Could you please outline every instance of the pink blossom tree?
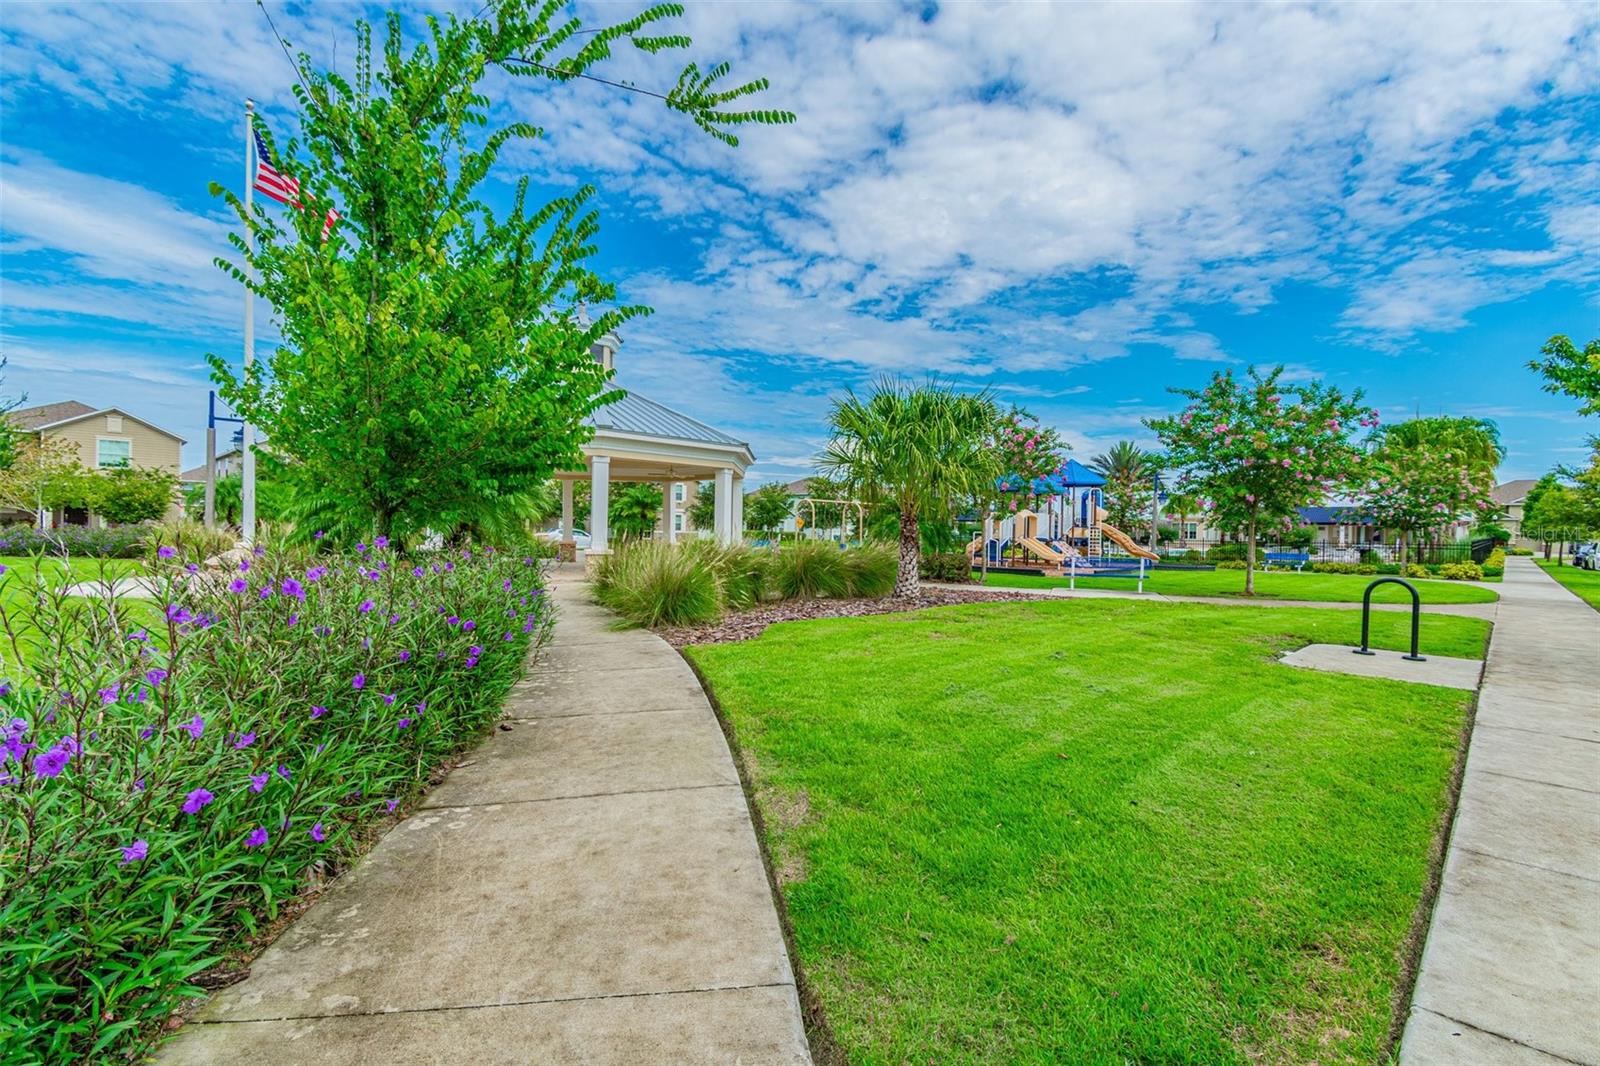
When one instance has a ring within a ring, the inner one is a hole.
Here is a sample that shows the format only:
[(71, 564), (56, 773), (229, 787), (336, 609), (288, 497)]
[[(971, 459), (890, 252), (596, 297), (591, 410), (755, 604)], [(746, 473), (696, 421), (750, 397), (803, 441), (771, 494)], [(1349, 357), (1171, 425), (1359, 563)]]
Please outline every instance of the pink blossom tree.
[(1297, 508), (1322, 500), (1333, 487), (1348, 480), (1359, 466), (1361, 451), (1352, 438), (1358, 429), (1377, 425), (1377, 412), (1365, 406), (1360, 389), (1349, 396), (1319, 382), (1301, 385), (1281, 383), (1282, 366), (1263, 375), (1252, 366), (1242, 381), (1230, 371), (1217, 373), (1203, 390), (1171, 389), (1189, 402), (1181, 413), (1145, 422), (1161, 438), (1170, 467), (1179, 470), (1178, 491), (1196, 497), (1214, 525), (1244, 530), (1247, 539), (1245, 594), (1253, 594), (1258, 537), (1269, 528), (1291, 529)]

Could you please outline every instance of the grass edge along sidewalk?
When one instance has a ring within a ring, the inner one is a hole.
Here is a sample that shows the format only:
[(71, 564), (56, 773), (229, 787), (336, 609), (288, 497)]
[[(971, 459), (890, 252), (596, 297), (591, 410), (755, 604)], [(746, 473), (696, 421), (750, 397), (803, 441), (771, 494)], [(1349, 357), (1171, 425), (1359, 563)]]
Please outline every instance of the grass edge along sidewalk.
[[(1353, 643), (1359, 623), (1356, 613), (1102, 600), (966, 606), (907, 614), (780, 624), (753, 641), (685, 649), (713, 687), (750, 770), (805, 976), (851, 1061), (1052, 1062), (1180, 1061), (1199, 1064), (1267, 1060), (1371, 1063), (1389, 1047), (1407, 940), (1423, 894), (1472, 695), (1429, 687), (1299, 671), (1275, 663), (1278, 652), (1306, 642)], [(1481, 656), (1488, 625), (1477, 618), (1424, 617), (1423, 649), (1438, 655)], [(1376, 646), (1401, 647), (1409, 620), (1389, 613), (1373, 618)]]
[(1583, 570), (1571, 565), (1559, 565), (1553, 560), (1535, 559), (1536, 565), (1558, 583), (1597, 611), (1600, 611), (1600, 571)]
[[(1266, 571), (1256, 573), (1256, 600), (1296, 600), (1360, 604), (1366, 587), (1378, 576)], [(1146, 573), (1144, 591), (1174, 596), (1223, 596), (1243, 598), (1244, 571), (1240, 570), (1201, 571), (1154, 568)], [(1473, 583), (1426, 579), (1412, 581), (1424, 604), (1493, 603), (1498, 595), (1491, 587)], [(1068, 588), (1069, 578), (990, 572), (986, 584), (992, 587), (1042, 588)], [(1077, 577), (1077, 588), (1133, 592), (1137, 587), (1137, 580), (1126, 577)], [(1374, 603), (1409, 603), (1409, 595), (1397, 585), (1387, 584), (1374, 592)]]

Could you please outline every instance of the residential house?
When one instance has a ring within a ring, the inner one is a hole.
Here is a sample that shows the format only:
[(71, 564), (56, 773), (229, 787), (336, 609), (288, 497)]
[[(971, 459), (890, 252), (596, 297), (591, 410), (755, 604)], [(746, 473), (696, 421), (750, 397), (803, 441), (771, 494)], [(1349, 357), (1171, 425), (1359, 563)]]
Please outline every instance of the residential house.
[[(218, 454), (215, 461), (216, 478), (219, 480), (242, 473), (243, 448), (236, 445)], [(179, 476), (180, 483), (184, 485), (203, 485), (207, 480), (205, 463), (184, 471)], [(257, 442), (257, 454), (261, 449), (261, 444)]]
[[(179, 474), (182, 438), (119, 407), (95, 408), (81, 402), (70, 400), (17, 409), (9, 413), (10, 420), (22, 433), (69, 442), (76, 448), (78, 462), (86, 468), (102, 470), (127, 466), (165, 470), (175, 475)], [(99, 521), (82, 508), (59, 508), (49, 516), (50, 525), (88, 524)], [(38, 517), (29, 511), (0, 510), (0, 522), (35, 522)], [(181, 506), (175, 502), (167, 517), (181, 516)]]
[(1534, 549), (1538, 543), (1524, 534), (1523, 523), (1526, 497), (1537, 482), (1535, 479), (1517, 479), (1495, 486), (1491, 491), (1491, 497), (1500, 515), (1499, 522), (1511, 535), (1510, 543), (1511, 547)]

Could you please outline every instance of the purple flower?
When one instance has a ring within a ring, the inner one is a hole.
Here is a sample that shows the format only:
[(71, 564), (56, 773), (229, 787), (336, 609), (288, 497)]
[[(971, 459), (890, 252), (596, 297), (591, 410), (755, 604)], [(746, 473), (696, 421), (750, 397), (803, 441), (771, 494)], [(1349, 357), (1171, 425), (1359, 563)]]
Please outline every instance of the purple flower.
[(459, 616), (452, 615), (447, 618), (447, 624), (452, 627), (456, 626), (460, 621)]
[(194, 740), (200, 739), (203, 733), (205, 724), (203, 718), (198, 714), (189, 722), (181, 724), (177, 727), (188, 732)]
[(143, 861), (147, 857), (148, 851), (148, 842), (141, 838), (134, 840), (132, 844), (121, 848), (122, 859), (119, 865), (125, 866), (135, 862)]
[(392, 626), (398, 623), (401, 617), (397, 614), (391, 614), (387, 620), (387, 623)]
[(139, 735), (140, 739), (149, 739), (154, 733), (154, 728), (148, 726), (140, 730)]
[(358, 543), (356, 546), (356, 551), (361, 554), (365, 554), (369, 547), (364, 543)]
[(284, 764), (279, 764), (276, 769), (279, 776), (285, 780), (290, 780), (291, 772)]
[(321, 822), (320, 821), (313, 824), (308, 833), (314, 841), (321, 843), (326, 839), (326, 836)]
[(56, 777), (63, 771), (70, 760), (71, 754), (70, 750), (63, 744), (59, 744), (38, 754), (34, 761), (34, 773), (37, 778), (43, 779)]
[(112, 686), (100, 689), (98, 693), (103, 705), (110, 705), (116, 702), (119, 696), (120, 690), (120, 685), (114, 684)]
[(360, 613), (365, 614), (373, 610), (375, 605), (373, 600), (367, 599), (360, 604), (358, 609)]
[(258, 826), (247, 837), (243, 846), (246, 848), (253, 848), (260, 847), (268, 843), (269, 835), (267, 831), (264, 827)]
[(328, 709), (324, 706), (320, 706), (311, 707), (311, 718), (314, 720), (320, 718), (328, 712)]
[(143, 776), (139, 776), (135, 781), (133, 786), (135, 791), (144, 791), (145, 787), (145, 780)]
[(383, 701), (386, 706), (392, 706), (396, 700), (396, 695), (392, 693), (383, 695)]
[(283, 595), (291, 597), (295, 599), (303, 601), (305, 597), (304, 589), (300, 582), (292, 578), (284, 578), (280, 585), (280, 590)]
[(298, 624), (299, 620), (298, 614), (293, 613), (288, 616), (286, 623), (287, 627), (293, 627)]
[(189, 611), (177, 604), (168, 604), (165, 610), (165, 614), (168, 621), (177, 624), (183, 624), (192, 620), (193, 616)]
[(397, 731), (406, 729), (413, 724), (413, 720), (409, 717), (402, 717), (397, 724)]
[(158, 558), (163, 559), (170, 559), (176, 555), (176, 549), (168, 545), (162, 545), (157, 552)]
[(243, 749), (248, 747), (254, 743), (256, 739), (256, 734), (253, 730), (236, 736), (234, 740), (233, 747), (237, 750)]
[(476, 627), (475, 621), (469, 619), (462, 624), (462, 628), (463, 632), (472, 632)]
[(166, 680), (169, 675), (167, 671), (159, 668), (155, 668), (148, 671), (145, 676), (150, 685), (157, 686)]
[(504, 634), (502, 639), (506, 642), (511, 642), (514, 638), (512, 632), (508, 630)]
[(374, 541), (374, 546), (380, 549), (386, 548), (389, 544), (388, 537), (379, 535)]
[(197, 574), (200, 568), (198, 564), (194, 563), (190, 563), (185, 566), (186, 572), (190, 574)]
[(229, 591), (237, 595), (244, 593), (248, 588), (248, 583), (242, 578), (235, 578), (228, 585)]
[(358, 690), (363, 689), (366, 681), (364, 673), (358, 673), (353, 676), (351, 684), (353, 689)]
[(186, 795), (182, 808), (183, 813), (195, 815), (204, 807), (214, 800), (214, 795), (205, 788), (196, 788)]
[(408, 661), (411, 657), (412, 653), (408, 650), (401, 650), (398, 654), (399, 661)]
[(259, 594), (259, 598), (263, 600), (270, 598), (273, 594), (273, 590), (270, 584), (262, 587)]
[(412, 572), (414, 577), (421, 578), (423, 577), (425, 572), (423, 567), (421, 565), (414, 567)]
[(324, 538), (326, 534), (326, 530), (318, 530), (314, 535), (314, 540), (320, 540)]
[(512, 590), (513, 584), (512, 580), (509, 577), (502, 582), (502, 590), (508, 592)]
[(129, 702), (135, 704), (141, 704), (147, 701), (150, 694), (149, 689), (144, 686), (140, 686), (137, 692), (131, 692), (128, 697)]
[(471, 645), (468, 650), (468, 656), (471, 658), (477, 658), (483, 653), (484, 649), (482, 646), (476, 645)]
[(245, 573), (249, 571), (250, 567), (250, 562), (246, 559), (244, 560), (240, 560), (238, 567), (239, 573)]
[(386, 805), (387, 811), (391, 813), (395, 811), (399, 804), (399, 799), (389, 799)]
[(416, 711), (419, 716), (426, 711), (427, 704), (424, 700), (416, 705)]
[(325, 576), (328, 572), (326, 567), (320, 566), (314, 566), (307, 571), (306, 576), (307, 583), (315, 583)]
[(250, 789), (251, 793), (260, 793), (270, 781), (270, 771), (263, 771), (262, 773), (249, 775)]

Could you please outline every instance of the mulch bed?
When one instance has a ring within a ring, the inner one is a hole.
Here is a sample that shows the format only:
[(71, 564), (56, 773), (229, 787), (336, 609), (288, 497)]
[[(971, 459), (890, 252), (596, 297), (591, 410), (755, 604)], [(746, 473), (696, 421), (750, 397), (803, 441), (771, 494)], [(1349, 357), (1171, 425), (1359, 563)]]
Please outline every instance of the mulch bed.
[(661, 627), (654, 631), (672, 646), (735, 642), (756, 638), (770, 625), (787, 621), (875, 615), (973, 603), (1036, 601), (1037, 597), (1025, 594), (924, 587), (917, 596), (901, 599), (890, 598), (868, 599), (806, 599), (785, 601), (729, 614), (718, 622), (694, 627)]

